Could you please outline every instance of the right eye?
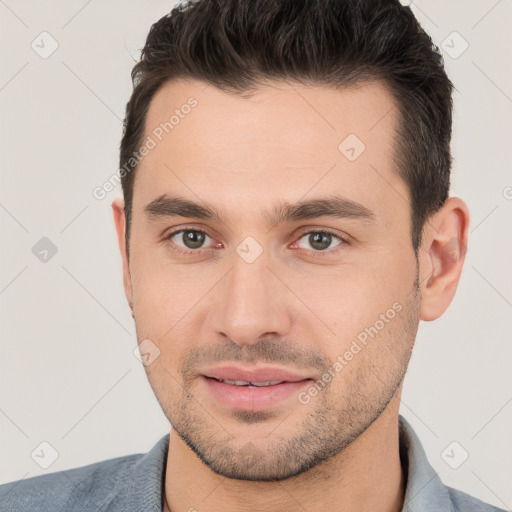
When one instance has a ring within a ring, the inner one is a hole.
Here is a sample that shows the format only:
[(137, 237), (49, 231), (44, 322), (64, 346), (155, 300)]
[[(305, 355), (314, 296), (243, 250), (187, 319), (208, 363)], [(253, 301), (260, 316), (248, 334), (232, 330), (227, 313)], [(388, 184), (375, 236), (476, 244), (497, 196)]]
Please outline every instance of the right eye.
[(172, 232), (164, 238), (168, 241), (174, 246), (175, 246), (177, 251), (188, 254), (199, 253), (208, 249), (203, 247), (207, 239), (214, 240), (202, 230), (188, 228), (183, 228)]

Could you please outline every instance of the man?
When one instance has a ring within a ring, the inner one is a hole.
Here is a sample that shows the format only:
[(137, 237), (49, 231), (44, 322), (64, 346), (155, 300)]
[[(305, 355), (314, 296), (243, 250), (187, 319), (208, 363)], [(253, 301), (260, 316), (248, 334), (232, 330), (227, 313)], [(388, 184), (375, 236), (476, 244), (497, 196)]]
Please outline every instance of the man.
[(420, 320), (432, 321), (443, 315), (455, 293), (464, 261), (470, 215), (463, 200), (449, 196), (452, 85), (444, 72), (442, 59), (409, 10), (393, 0), (294, 0), (202, 0), (176, 8), (152, 27), (140, 60), (133, 70), (134, 90), (128, 105), (119, 161), (124, 197), (111, 203), (123, 264), (124, 285), (150, 384), (173, 429), (148, 454), (130, 456), (1, 486), (1, 510), (210, 511), (427, 511), (489, 511), (500, 510), (443, 484), (430, 465), (412, 428), (399, 414), (400, 393)]

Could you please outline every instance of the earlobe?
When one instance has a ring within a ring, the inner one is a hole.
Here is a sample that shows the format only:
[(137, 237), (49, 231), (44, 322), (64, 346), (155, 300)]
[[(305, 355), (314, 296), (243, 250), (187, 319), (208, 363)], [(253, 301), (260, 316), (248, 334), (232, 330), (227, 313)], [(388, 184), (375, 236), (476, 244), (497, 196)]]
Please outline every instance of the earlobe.
[(126, 241), (125, 237), (126, 233), (126, 221), (124, 209), (124, 200), (121, 198), (116, 198), (112, 203), (112, 207), (119, 248), (121, 255), (123, 270), (123, 281), (126, 297), (131, 310), (133, 318), (133, 300), (129, 261), (126, 249)]
[(430, 217), (424, 229), (423, 240), (419, 253), (421, 298), (420, 316), (421, 320), (429, 321), (437, 319), (446, 311), (454, 296), (461, 274), (467, 249), (469, 218), (469, 212), (467, 206), (460, 198), (450, 197), (438, 211)]

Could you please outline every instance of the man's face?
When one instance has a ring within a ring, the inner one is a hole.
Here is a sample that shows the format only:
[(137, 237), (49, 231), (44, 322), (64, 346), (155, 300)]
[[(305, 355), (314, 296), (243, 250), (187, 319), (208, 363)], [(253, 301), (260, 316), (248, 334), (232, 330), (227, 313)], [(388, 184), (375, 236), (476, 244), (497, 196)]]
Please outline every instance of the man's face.
[[(147, 116), (145, 142), (149, 135), (157, 144), (149, 150), (136, 171), (130, 241), (130, 275), (125, 271), (126, 292), (133, 305), (138, 339), (149, 353), (148, 377), (157, 398), (176, 432), (211, 470), (228, 477), (253, 480), (283, 479), (300, 473), (341, 452), (380, 415), (392, 399), (397, 400), (420, 318), (416, 258), (411, 244), (409, 195), (406, 184), (397, 176), (392, 156), (396, 111), (388, 89), (376, 82), (341, 91), (279, 83), (267, 85), (250, 98), (240, 98), (199, 82), (177, 81), (166, 84), (153, 98)], [(234, 372), (219, 374), (219, 367), (235, 367), (242, 370), (272, 369), (259, 379), (265, 381), (282, 369), (292, 373), (287, 382), (264, 387), (222, 383), (206, 375), (227, 378)], [(219, 218), (201, 215), (189, 208), (179, 214), (176, 202), (162, 206), (163, 195), (214, 209)], [(327, 204), (298, 208), (299, 203), (337, 198), (346, 203)], [(172, 129), (162, 130), (162, 125), (174, 115)]]

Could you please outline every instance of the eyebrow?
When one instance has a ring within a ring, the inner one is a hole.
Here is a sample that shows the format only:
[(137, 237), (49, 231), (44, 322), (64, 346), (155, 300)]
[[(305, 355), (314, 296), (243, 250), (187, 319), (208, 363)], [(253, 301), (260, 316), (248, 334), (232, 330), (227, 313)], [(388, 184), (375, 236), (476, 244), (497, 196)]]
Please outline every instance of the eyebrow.
[[(320, 217), (343, 218), (359, 219), (365, 221), (375, 222), (376, 217), (373, 212), (361, 204), (337, 195), (333, 195), (323, 198), (319, 198), (293, 203), (282, 203), (274, 207), (271, 214), (265, 214), (266, 220), (272, 225), (289, 222), (314, 219)], [(169, 217), (188, 217), (224, 223), (221, 212), (211, 204), (205, 203), (200, 204), (178, 196), (170, 197), (165, 194), (150, 202), (144, 208), (144, 212), (149, 219), (155, 219)]]

